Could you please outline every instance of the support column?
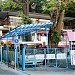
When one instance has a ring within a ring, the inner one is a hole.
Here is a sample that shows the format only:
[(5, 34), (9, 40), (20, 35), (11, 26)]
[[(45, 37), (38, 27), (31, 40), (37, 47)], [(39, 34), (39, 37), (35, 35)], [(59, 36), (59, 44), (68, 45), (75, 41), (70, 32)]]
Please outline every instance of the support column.
[(16, 68), (18, 64), (18, 56), (17, 45), (15, 45), (15, 71), (16, 69)]
[[(7, 45), (6, 46), (6, 63), (8, 63), (8, 49), (9, 49)], [(6, 42), (8, 42), (8, 35), (6, 38)]]
[(46, 27), (46, 43), (48, 49), (48, 29)]
[(55, 47), (55, 54), (56, 64), (56, 68), (58, 64), (57, 61), (57, 49)]
[(2, 63), (2, 46), (0, 46), (1, 52), (1, 65)]
[(45, 70), (47, 68), (46, 65), (47, 67), (46, 56), (46, 49), (44, 47), (44, 63), (43, 63), (45, 66)]
[(35, 36), (34, 41), (37, 41), (37, 32), (35, 32)]
[(23, 42), (24, 40), (24, 36), (21, 36), (22, 40)]
[[(46, 54), (49, 53), (48, 44), (48, 28), (46, 28), (46, 45), (47, 49)], [(48, 61), (47, 63), (49, 63), (49, 58)]]
[(15, 53), (15, 71), (18, 64), (18, 53), (17, 48), (18, 38), (17, 34), (16, 34), (14, 42), (15, 42), (15, 47), (14, 45)]
[(66, 68), (68, 68), (68, 48), (66, 48)]
[(22, 70), (25, 71), (25, 55), (26, 45), (24, 45), (24, 47), (22, 51)]

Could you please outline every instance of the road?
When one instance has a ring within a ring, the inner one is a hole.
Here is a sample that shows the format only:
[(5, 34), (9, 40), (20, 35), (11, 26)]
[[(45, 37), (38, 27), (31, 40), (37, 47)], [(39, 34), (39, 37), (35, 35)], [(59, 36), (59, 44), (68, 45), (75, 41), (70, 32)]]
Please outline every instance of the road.
[(66, 70), (68, 71), (64, 70), (59, 71), (61, 70), (57, 71), (26, 71), (26, 73), (29, 73), (31, 75), (75, 75), (75, 70)]
[(1, 64), (0, 62), (0, 75), (28, 75), (26, 74), (21, 71), (14, 70), (14, 69), (9, 67), (3, 63)]
[(75, 70), (70, 70), (72, 69), (66, 70), (62, 69), (64, 70), (50, 70), (52, 69), (48, 70), (35, 70), (29, 71), (25, 70), (27, 71), (15, 70), (13, 69), (4, 64), (0, 64), (0, 75), (75, 75)]

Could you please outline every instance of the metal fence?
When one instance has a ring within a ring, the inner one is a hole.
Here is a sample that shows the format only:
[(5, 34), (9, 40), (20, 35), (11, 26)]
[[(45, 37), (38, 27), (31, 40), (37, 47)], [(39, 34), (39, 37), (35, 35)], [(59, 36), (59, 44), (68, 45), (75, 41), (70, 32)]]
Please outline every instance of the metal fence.
[[(54, 68), (54, 69), (57, 68), (70, 68), (71, 66), (71, 58), (69, 50), (66, 48), (36, 48), (38, 49), (34, 48), (30, 49), (32, 48), (26, 48), (25, 53), (25, 70), (36, 70), (34, 69), (38, 70), (42, 70)], [(18, 65), (16, 66), (17, 68), (22, 70), (22, 50), (18, 50), (18, 58), (17, 56), (18, 60), (18, 63), (15, 63)], [(9, 51), (8, 55), (9, 53), (8, 58), (14, 63), (12, 63), (14, 67), (15, 59), (15, 50), (9, 50)], [(3, 54), (2, 58), (3, 62), (7, 63), (6, 62), (6, 50), (2, 50), (2, 56)]]

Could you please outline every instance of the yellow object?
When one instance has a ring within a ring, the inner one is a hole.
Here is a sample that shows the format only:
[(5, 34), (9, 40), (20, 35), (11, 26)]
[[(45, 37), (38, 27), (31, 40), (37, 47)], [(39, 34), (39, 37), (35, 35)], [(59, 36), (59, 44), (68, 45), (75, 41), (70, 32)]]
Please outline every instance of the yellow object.
[(8, 47), (10, 47), (12, 43), (10, 42), (12, 41), (8, 41), (7, 44)]
[(1, 40), (0, 45), (4, 46), (4, 42), (2, 41)]

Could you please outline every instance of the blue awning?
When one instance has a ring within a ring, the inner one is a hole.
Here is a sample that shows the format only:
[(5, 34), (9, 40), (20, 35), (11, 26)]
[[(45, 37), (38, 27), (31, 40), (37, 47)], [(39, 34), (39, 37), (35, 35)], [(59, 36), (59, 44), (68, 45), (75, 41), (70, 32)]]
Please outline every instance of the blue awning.
[(19, 26), (13, 29), (11, 30), (13, 31), (11, 31), (6, 34), (2, 36), (1, 37), (0, 39), (8, 37), (13, 37), (17, 35), (18, 36), (26, 35), (31, 32), (35, 31), (39, 31), (40, 28), (48, 28), (53, 26), (53, 22), (46, 22), (48, 23), (44, 23), (34, 24), (27, 24)]

